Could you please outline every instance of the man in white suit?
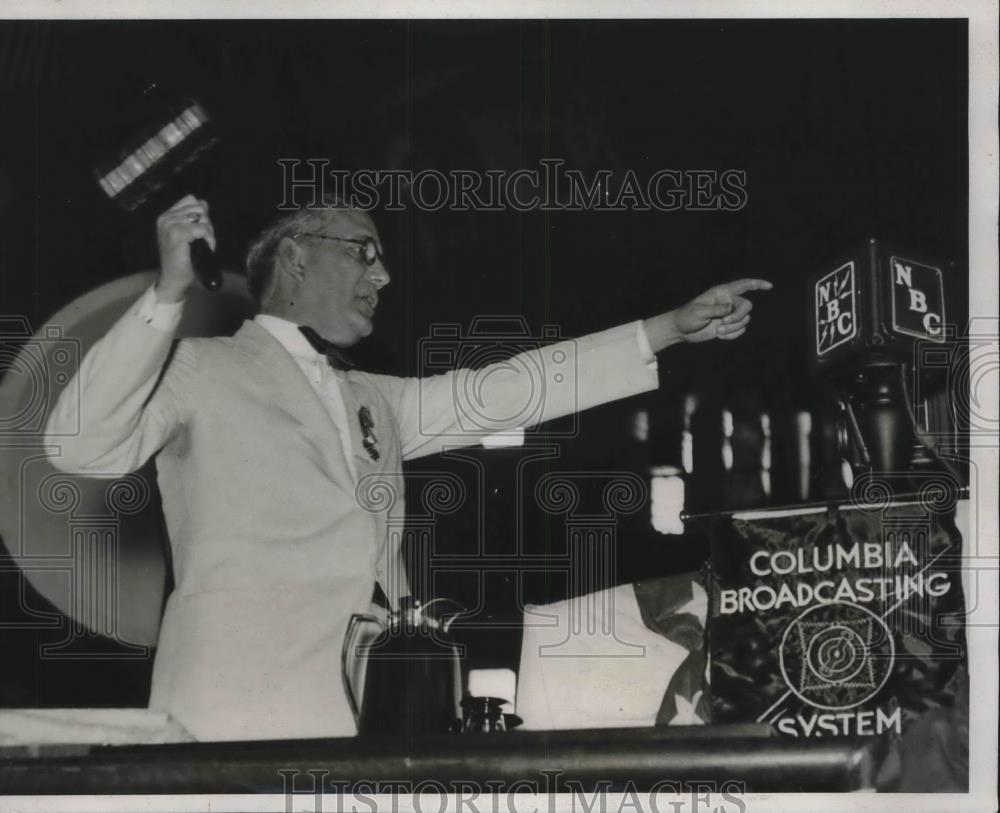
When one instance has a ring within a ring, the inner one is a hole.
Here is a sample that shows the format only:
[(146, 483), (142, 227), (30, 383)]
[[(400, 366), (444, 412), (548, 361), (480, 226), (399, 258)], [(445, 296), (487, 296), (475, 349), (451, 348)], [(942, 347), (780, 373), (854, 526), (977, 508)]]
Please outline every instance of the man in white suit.
[[(657, 387), (654, 353), (676, 342), (736, 338), (746, 330), (752, 305), (742, 294), (771, 287), (764, 280), (743, 280), (716, 287), (679, 309), (568, 342), (553, 343), (478, 378), (481, 403), (469, 404), (466, 369), (424, 379), (404, 379), (336, 368), (318, 348), (318, 335), (336, 347), (349, 347), (371, 333), (380, 292), (389, 282), (377, 229), (366, 212), (347, 208), (305, 209), (283, 215), (256, 239), (247, 256), (248, 281), (262, 312), (230, 338), (172, 340), (186, 291), (195, 279), (188, 246), (195, 239), (215, 240), (207, 204), (188, 195), (158, 219), (159, 279), (87, 354), (79, 370), (80, 399), (60, 398), (49, 419), (53, 462), (63, 470), (94, 476), (121, 476), (154, 455), (173, 555), (175, 586), (164, 611), (155, 662), (150, 707), (169, 712), (198, 739), (213, 740), (347, 736), (357, 731), (341, 682), (339, 655), (349, 617), (368, 610), (376, 581), (394, 606), (408, 591), (389, 524), (403, 516), (402, 461), (472, 443), (503, 429), (532, 424)], [(80, 432), (73, 438), (58, 436), (79, 418)]]

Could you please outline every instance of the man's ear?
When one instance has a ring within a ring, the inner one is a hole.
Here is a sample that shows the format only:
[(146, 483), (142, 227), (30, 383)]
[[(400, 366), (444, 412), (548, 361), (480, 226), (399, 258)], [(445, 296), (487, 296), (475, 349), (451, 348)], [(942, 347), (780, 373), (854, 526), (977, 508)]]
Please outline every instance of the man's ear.
[(299, 282), (303, 281), (305, 274), (305, 260), (303, 247), (296, 241), (290, 237), (283, 237), (279, 243), (277, 251), (277, 262), (279, 272), (287, 275)]

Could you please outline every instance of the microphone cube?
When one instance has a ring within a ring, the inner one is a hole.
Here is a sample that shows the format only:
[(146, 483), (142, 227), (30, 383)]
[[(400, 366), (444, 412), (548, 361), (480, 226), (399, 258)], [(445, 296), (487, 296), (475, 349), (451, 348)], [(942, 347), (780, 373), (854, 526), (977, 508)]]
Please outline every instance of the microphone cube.
[(920, 253), (892, 246), (873, 237), (810, 277), (808, 289), (812, 298), (810, 366), (813, 372), (836, 377), (866, 365), (873, 358), (912, 359), (915, 345), (920, 341), (944, 342), (946, 338), (943, 263)]

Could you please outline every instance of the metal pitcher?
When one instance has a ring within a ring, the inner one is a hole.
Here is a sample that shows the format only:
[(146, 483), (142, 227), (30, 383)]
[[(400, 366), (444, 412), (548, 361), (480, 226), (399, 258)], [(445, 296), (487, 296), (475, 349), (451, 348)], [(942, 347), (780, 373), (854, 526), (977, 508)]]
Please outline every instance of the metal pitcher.
[[(414, 735), (460, 731), (462, 687), (460, 651), (447, 631), (455, 616), (443, 621), (431, 616), (426, 611), (436, 600), (425, 605), (410, 602), (399, 611), (390, 613), (385, 620), (373, 615), (355, 614), (350, 618), (342, 651), (342, 673), (345, 690), (355, 719), (359, 735)], [(359, 701), (357, 687), (364, 687)]]

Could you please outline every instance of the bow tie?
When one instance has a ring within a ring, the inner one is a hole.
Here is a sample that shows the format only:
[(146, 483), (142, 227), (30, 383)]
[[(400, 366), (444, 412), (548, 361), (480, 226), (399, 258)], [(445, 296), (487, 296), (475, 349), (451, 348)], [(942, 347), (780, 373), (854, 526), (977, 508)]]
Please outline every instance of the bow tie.
[(324, 356), (332, 369), (342, 371), (351, 369), (355, 366), (342, 349), (322, 337), (314, 330), (307, 326), (299, 326), (300, 331), (316, 352)]

